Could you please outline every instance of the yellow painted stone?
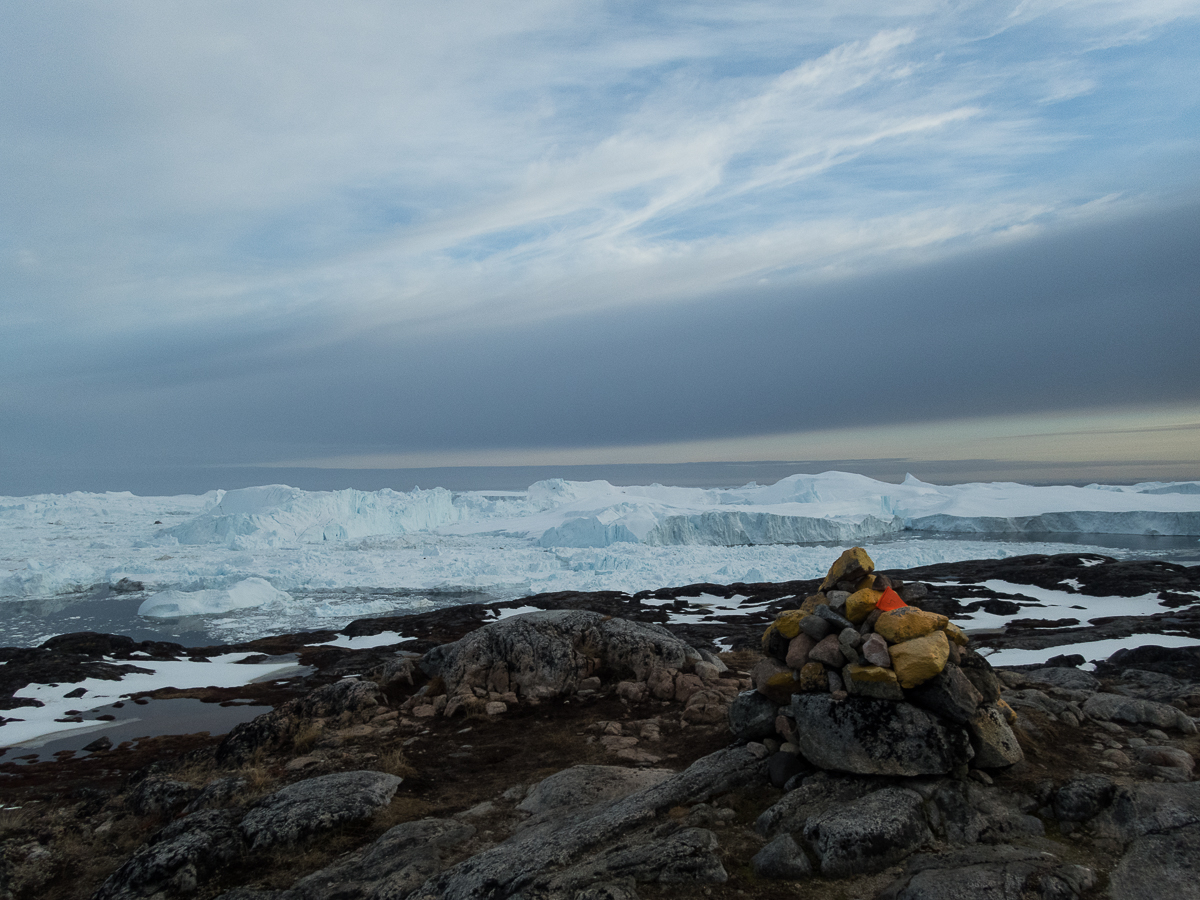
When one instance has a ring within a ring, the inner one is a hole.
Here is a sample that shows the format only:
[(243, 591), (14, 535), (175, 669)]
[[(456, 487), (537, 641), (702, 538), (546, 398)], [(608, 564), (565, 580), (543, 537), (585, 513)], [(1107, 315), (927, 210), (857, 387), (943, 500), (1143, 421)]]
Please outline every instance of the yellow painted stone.
[(830, 568), (821, 586), (822, 591), (834, 586), (840, 581), (847, 580), (857, 582), (865, 575), (873, 571), (876, 566), (863, 547), (855, 547), (843, 552)]
[(894, 670), (872, 665), (852, 665), (846, 667), (843, 671), (856, 683), (895, 684), (899, 681)]
[(807, 614), (798, 609), (786, 611), (779, 616), (773, 624), (774, 628), (784, 637), (790, 640), (798, 635), (800, 631), (800, 620)]
[(869, 588), (864, 588), (850, 595), (846, 602), (845, 615), (853, 624), (861, 624), (875, 608), (879, 600), (882, 596), (882, 592), (876, 591)]
[[(876, 576), (872, 574), (868, 574), (856, 583), (855, 590), (858, 591), (866, 589), (876, 590)], [(882, 588), (878, 588), (879, 592), (882, 593)]]
[(791, 670), (769, 676), (764, 683), (758, 687), (759, 692), (763, 694), (774, 702), (781, 705), (789, 702), (792, 694), (801, 692), (801, 682), (795, 678)]
[(944, 632), (939, 630), (889, 647), (893, 667), (901, 687), (907, 689), (923, 683), (943, 671), (947, 663), (949, 652), (949, 642)]
[(958, 626), (951, 622), (947, 621), (947, 623), (942, 629), (946, 634), (949, 640), (960, 646), (967, 646), (969, 642), (969, 638)]
[(896, 644), (914, 639), (945, 628), (949, 621), (946, 616), (920, 610), (914, 607), (903, 607), (885, 613), (879, 617), (875, 625), (875, 631), (881, 635), (891, 644)]
[(828, 599), (824, 593), (817, 593), (806, 598), (798, 610), (806, 615), (812, 613), (818, 605), (828, 605)]

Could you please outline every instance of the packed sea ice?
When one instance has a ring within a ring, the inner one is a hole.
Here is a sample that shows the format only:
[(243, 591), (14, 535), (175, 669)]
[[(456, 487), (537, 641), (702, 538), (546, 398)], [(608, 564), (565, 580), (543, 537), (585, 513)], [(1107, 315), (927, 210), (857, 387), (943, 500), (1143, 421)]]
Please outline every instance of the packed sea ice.
[(0, 499), (0, 601), (52, 604), (87, 598), (106, 586), (138, 584), (142, 618), (205, 617), (208, 631), (250, 638), (279, 628), (334, 627), (339, 621), (461, 602), (462, 597), (509, 599), (540, 592), (567, 590), (639, 590), (697, 582), (736, 583), (818, 577), (828, 566), (832, 545), (866, 544), (880, 568), (899, 568), (966, 559), (1081, 550), (1079, 534), (1200, 536), (1200, 486), (1196, 482), (1037, 487), (1012, 483), (933, 485), (909, 477), (899, 485), (850, 474), (793, 475), (772, 485), (709, 489), (550, 480), (521, 491), (309, 491), (278, 485), (173, 497), (141, 497), (126, 493), (45, 495)]

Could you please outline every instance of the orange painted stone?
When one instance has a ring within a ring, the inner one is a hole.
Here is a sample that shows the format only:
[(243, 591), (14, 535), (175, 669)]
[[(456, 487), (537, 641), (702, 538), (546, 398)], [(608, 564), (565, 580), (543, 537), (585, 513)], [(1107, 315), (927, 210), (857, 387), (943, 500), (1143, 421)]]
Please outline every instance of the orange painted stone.
[(875, 606), (882, 611), (886, 612), (908, 606), (890, 586), (884, 590), (882, 595)]

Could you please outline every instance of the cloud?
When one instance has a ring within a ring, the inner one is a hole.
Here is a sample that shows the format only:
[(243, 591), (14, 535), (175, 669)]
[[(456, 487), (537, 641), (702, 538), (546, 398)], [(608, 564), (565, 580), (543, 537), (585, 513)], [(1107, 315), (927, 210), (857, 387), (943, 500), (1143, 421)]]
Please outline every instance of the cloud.
[[(740, 3), (629, 7), (532, 0), (499, 5), (462, 0), (426, 10), (380, 2), (249, 7), (240, 3), (72, 6), (6, 3), (0, 54), (0, 203), (17, 213), (0, 221), (0, 422), (27, 459), (137, 453), (244, 460), (352, 453), (705, 440), (841, 426), (849, 414), (839, 395), (873, 397), (865, 414), (878, 421), (931, 421), (989, 412), (1189, 398), (1190, 363), (1156, 351), (1144, 328), (1173, 347), (1192, 319), (1179, 278), (1193, 271), (1165, 223), (1194, 238), (1195, 160), (1194, 91), (1185, 77), (1197, 64), (1199, 3), (1033, 2), (985, 5)], [(77, 435), (133, 421), (145, 430), (92, 444)]]

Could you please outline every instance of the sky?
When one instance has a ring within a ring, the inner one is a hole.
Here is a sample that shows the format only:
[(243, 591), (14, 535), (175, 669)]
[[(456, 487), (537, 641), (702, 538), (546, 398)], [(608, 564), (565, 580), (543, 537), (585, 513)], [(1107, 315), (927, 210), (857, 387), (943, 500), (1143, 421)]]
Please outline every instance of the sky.
[(812, 460), (866, 472), (872, 459), (928, 477), (1020, 477), (1071, 481), (1200, 479), (1200, 0), (791, 3), (365, 2), (0, 2), (0, 495), (69, 490), (199, 490), (338, 473), (456, 467), (555, 467)]

